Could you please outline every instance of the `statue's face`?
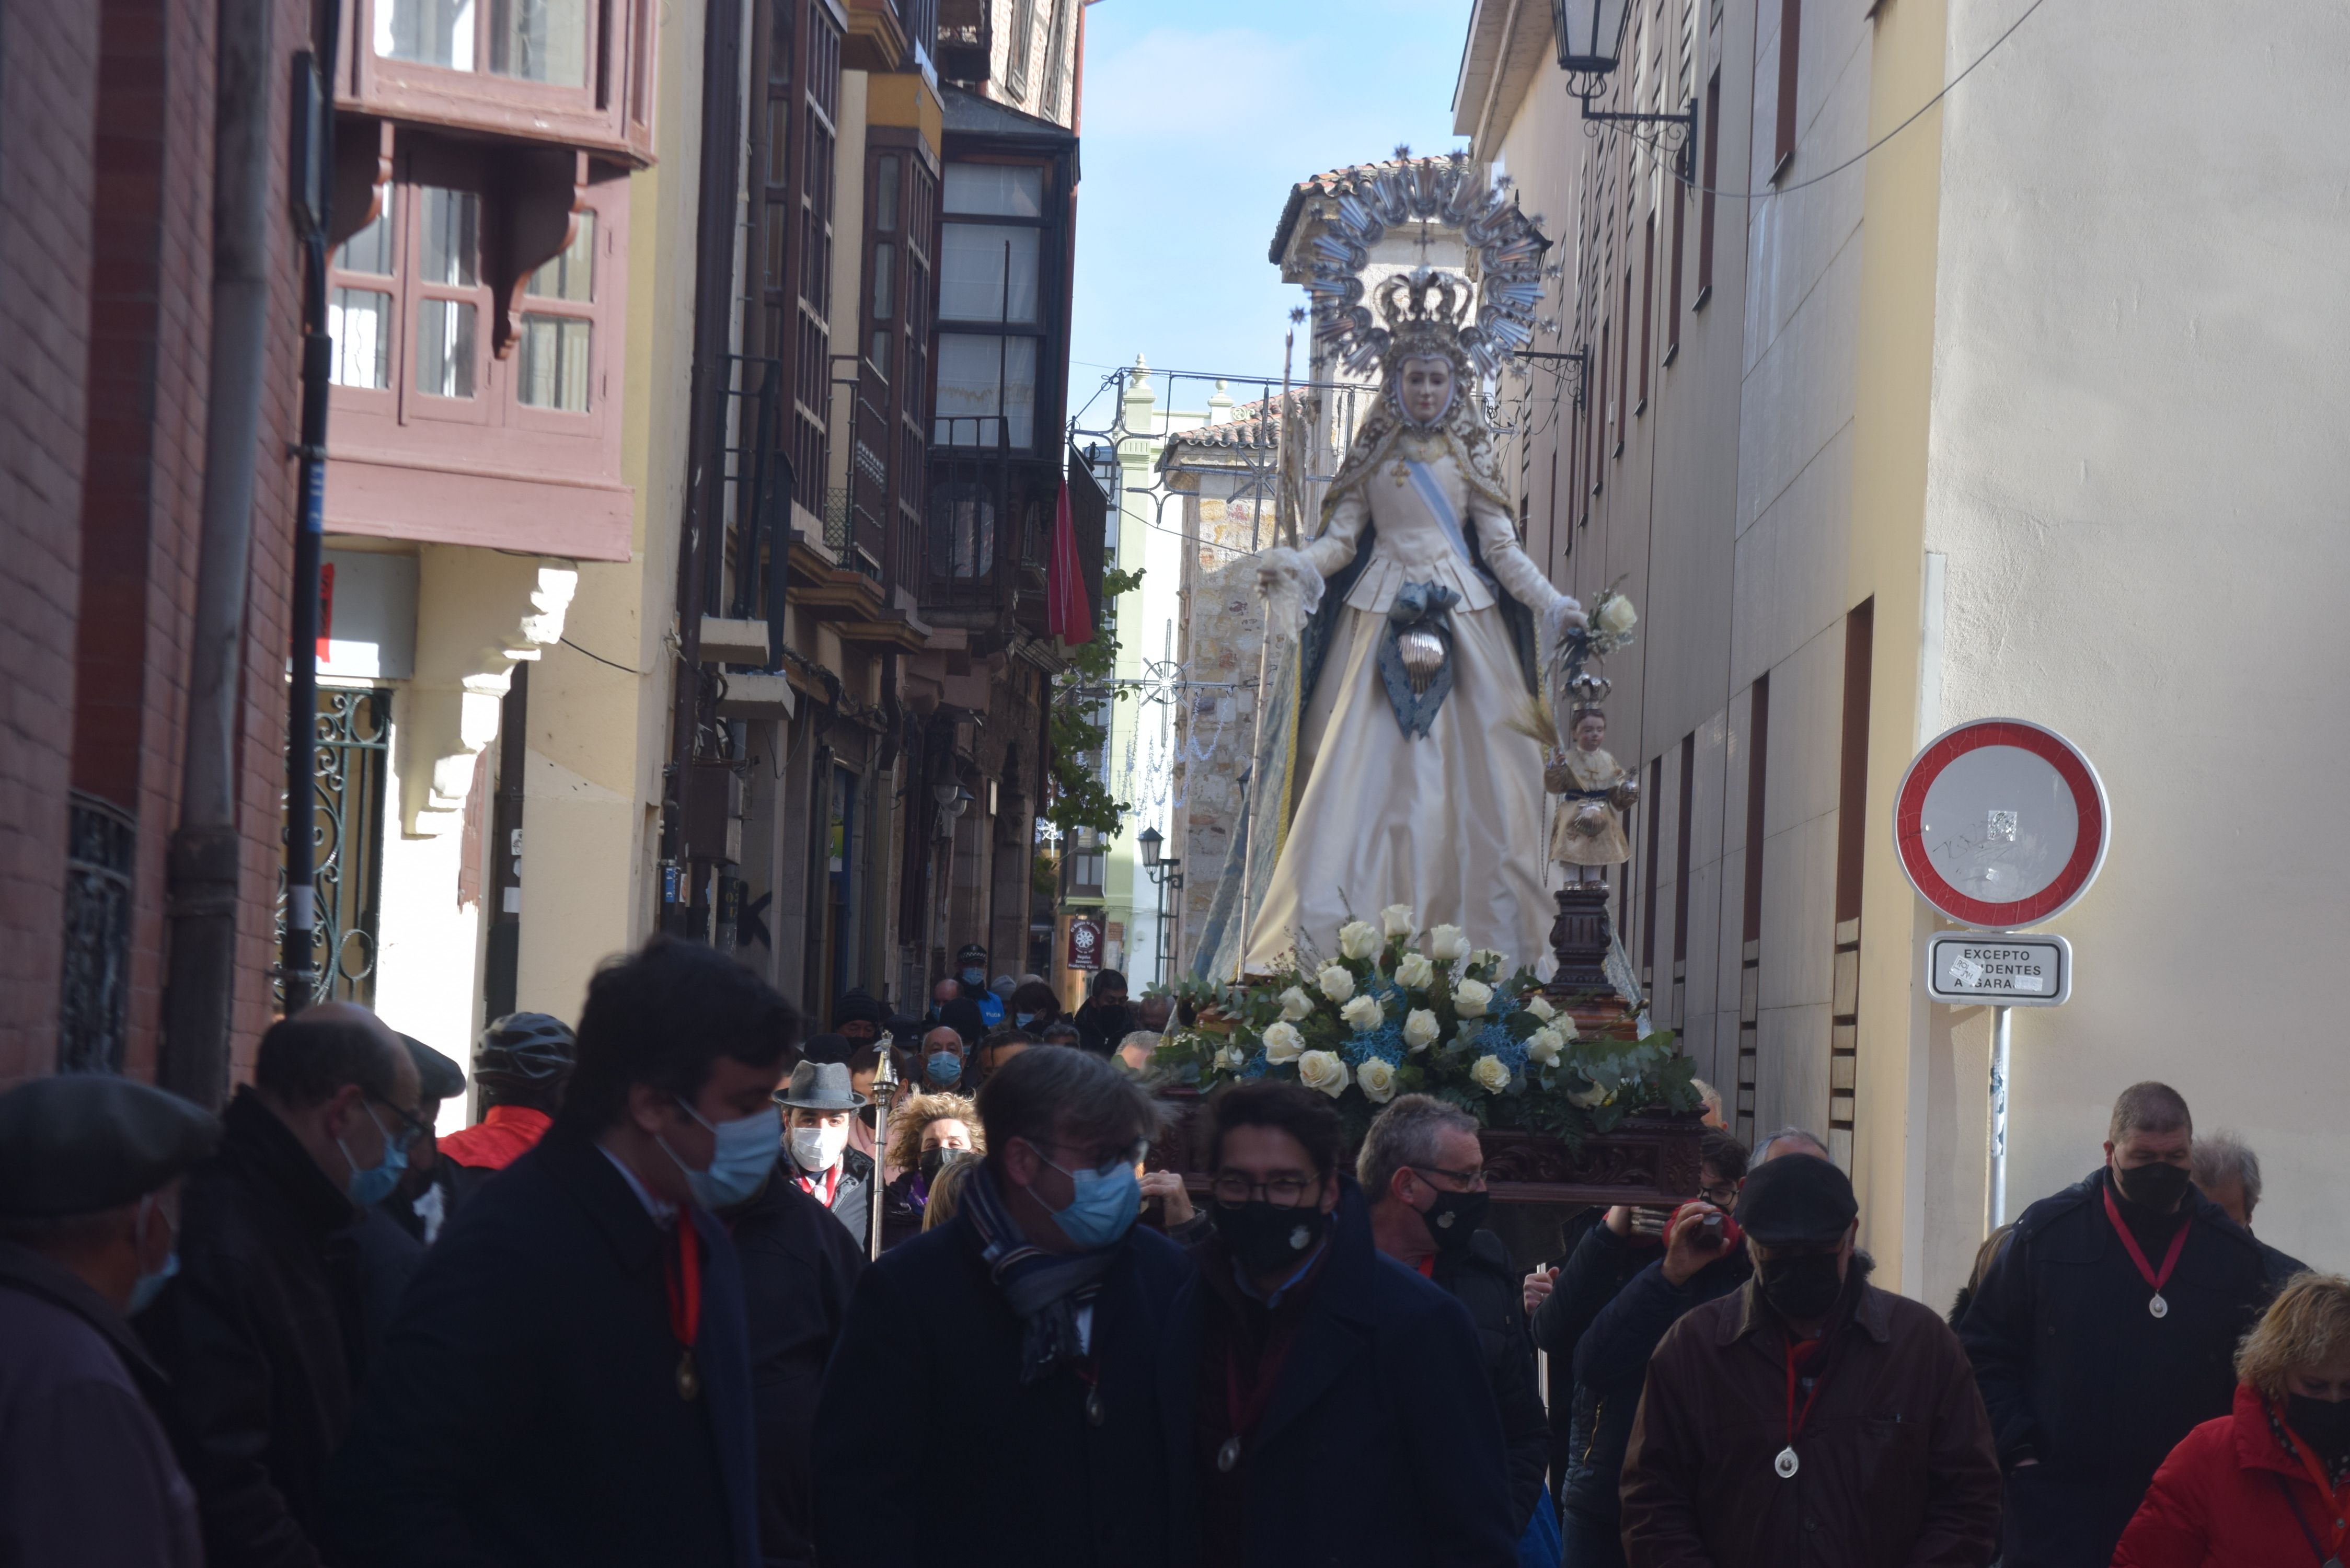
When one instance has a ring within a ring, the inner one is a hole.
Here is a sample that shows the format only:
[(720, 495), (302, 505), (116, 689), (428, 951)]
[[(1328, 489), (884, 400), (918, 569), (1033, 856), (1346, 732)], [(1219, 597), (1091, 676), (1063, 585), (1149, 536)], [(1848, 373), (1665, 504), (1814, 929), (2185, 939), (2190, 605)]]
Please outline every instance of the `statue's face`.
[(1605, 743), (1606, 723), (1604, 718), (1594, 715), (1585, 717), (1576, 723), (1574, 733), (1576, 745), (1585, 752), (1596, 751)]
[(1399, 368), (1399, 396), (1406, 415), (1414, 424), (1430, 425), (1439, 421), (1446, 413), (1453, 393), (1453, 371), (1449, 360), (1439, 356), (1405, 360)]

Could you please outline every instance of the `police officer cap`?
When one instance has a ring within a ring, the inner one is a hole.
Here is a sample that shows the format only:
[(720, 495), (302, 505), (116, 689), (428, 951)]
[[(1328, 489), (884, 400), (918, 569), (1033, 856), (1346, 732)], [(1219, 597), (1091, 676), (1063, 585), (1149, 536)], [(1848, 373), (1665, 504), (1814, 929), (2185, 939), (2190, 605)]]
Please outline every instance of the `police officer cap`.
[(166, 1184), (208, 1156), (218, 1142), (222, 1126), (213, 1115), (170, 1093), (107, 1074), (71, 1074), (36, 1079), (0, 1095), (0, 1220), (54, 1219), (121, 1208)]
[(1765, 1246), (1840, 1241), (1857, 1214), (1857, 1204), (1849, 1179), (1833, 1163), (1813, 1156), (1790, 1154), (1771, 1158), (1748, 1173), (1736, 1207), (1736, 1221), (1745, 1232)]

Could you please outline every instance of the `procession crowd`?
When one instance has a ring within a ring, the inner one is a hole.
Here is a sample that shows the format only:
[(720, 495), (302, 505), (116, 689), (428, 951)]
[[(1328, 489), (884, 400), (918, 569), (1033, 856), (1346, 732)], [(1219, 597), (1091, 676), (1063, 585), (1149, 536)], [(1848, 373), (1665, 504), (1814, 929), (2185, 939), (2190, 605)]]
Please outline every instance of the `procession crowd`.
[(479, 1123), (436, 1139), (440, 1104), (466, 1090), (458, 1064), (350, 1004), (318, 1005), (276, 1024), (222, 1116), (122, 1078), (59, 1075), (0, 1094), (0, 1568), (886, 1565), (1540, 1565), (2097, 1568), (2340, 1564), (2350, 1519), (2350, 1280), (2309, 1272), (2252, 1235), (2260, 1168), (2241, 1145), (2195, 1137), (2188, 1105), (2159, 1083), (2120, 1093), (2099, 1168), (1991, 1236), (1950, 1318), (1872, 1283), (1854, 1188), (1814, 1138), (1790, 1127), (1748, 1149), (1718, 1129), (1701, 1146), (1701, 1196), (1675, 1209), (1595, 1208), (1566, 1224), (1556, 1260), (1523, 1275), (1492, 1229), (1476, 1119), (1439, 1098), (1396, 1096), (1347, 1158), (1334, 1103), (1293, 1083), (1245, 1082), (1209, 1097), (1195, 1155), (1205, 1189), (1145, 1165), (1168, 1116), (1146, 1067), (1167, 1009), (1105, 972), (1074, 1017), (1041, 981), (997, 976), (968, 948), (915, 1019), (852, 991), (812, 1035), (792, 1004), (721, 953), (660, 938), (597, 973), (574, 1031), (538, 1013), (499, 1019), (473, 1046)]

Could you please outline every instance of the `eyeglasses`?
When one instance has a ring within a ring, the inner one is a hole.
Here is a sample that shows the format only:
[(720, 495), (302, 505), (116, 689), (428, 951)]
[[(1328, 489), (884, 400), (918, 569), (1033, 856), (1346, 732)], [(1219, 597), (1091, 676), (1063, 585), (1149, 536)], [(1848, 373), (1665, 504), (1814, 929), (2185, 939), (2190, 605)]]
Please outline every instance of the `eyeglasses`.
[(1458, 1183), (1461, 1191), (1478, 1191), (1486, 1189), (1488, 1180), (1487, 1172), (1482, 1167), (1462, 1170), (1458, 1170), (1443, 1168), (1411, 1165), (1408, 1168), (1424, 1177), (1440, 1176)]
[[(1023, 1138), (1047, 1164), (1067, 1175), (1078, 1169), (1090, 1169), (1105, 1173), (1122, 1166), (1130, 1168), (1145, 1159), (1149, 1147), (1147, 1140), (1138, 1139), (1129, 1145), (1118, 1147), (1065, 1144), (1056, 1139), (1036, 1140)], [(1081, 1156), (1073, 1168), (1064, 1168), (1045, 1154), (1048, 1148), (1059, 1153)]]
[(1736, 1183), (1725, 1183), (1700, 1188), (1700, 1197), (1718, 1208), (1727, 1210), (1734, 1206), (1740, 1189)]
[(380, 1096), (369, 1094), (369, 1099), (390, 1111), (403, 1125), (398, 1132), (387, 1132), (385, 1136), (392, 1147), (404, 1153), (420, 1139), (430, 1135), (433, 1129), (412, 1113)]
[(1227, 1207), (1238, 1207), (1261, 1197), (1274, 1207), (1283, 1209), (1299, 1208), (1311, 1196), (1319, 1194), (1320, 1179), (1291, 1174), (1279, 1174), (1263, 1182), (1254, 1182), (1236, 1173), (1216, 1176), (1211, 1190), (1217, 1202)]

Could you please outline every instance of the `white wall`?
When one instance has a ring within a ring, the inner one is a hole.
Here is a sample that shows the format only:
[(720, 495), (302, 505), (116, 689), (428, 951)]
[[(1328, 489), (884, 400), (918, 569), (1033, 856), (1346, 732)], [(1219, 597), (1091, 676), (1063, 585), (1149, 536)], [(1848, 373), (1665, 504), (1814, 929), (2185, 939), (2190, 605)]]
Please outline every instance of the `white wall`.
[[(2270, 1241), (2321, 1267), (2350, 1265), (2340, 1160), (2350, 1075), (2342, 1044), (2343, 892), (2350, 849), (2342, 788), (2350, 758), (2341, 693), (2350, 639), (2338, 599), (2350, 574), (2344, 431), (2350, 400), (2350, 306), (2341, 278), (2350, 243), (2341, 151), (2350, 144), (2350, 13), (2337, 6), (2212, 7), (2157, 0), (2121, 26), (2097, 7), (2046, 5), (1946, 102), (1927, 549), (1949, 553), (1949, 621), (1941, 674), (1944, 722), (2008, 712), (2054, 725), (2087, 751), (2112, 796), (2113, 851), (2097, 887), (2051, 927), (2074, 942), (2080, 981), (2069, 1006), (2016, 1015), (2011, 1192), (2028, 1201), (2091, 1169), (2116, 1091), (2137, 1078), (2164, 1078), (2188, 1096), (2200, 1129), (2238, 1128), (2264, 1159), (2269, 1192), (2255, 1226)], [(2023, 0), (1952, 0), (1950, 58), (1970, 61), (2019, 14)]]

